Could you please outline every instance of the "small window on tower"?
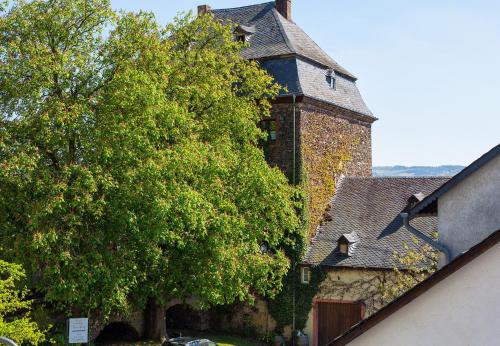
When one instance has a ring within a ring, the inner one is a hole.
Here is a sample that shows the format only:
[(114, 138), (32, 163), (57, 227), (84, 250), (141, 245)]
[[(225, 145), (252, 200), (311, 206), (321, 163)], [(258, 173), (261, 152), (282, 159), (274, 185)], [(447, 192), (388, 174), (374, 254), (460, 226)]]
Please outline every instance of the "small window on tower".
[(328, 70), (326, 76), (326, 81), (330, 88), (335, 90), (336, 88), (336, 78), (335, 71), (331, 70)]
[(263, 131), (267, 132), (268, 136), (268, 141), (275, 141), (277, 137), (277, 133), (276, 131), (277, 129), (276, 120), (270, 119), (269, 120), (265, 120), (261, 122), (261, 127)]

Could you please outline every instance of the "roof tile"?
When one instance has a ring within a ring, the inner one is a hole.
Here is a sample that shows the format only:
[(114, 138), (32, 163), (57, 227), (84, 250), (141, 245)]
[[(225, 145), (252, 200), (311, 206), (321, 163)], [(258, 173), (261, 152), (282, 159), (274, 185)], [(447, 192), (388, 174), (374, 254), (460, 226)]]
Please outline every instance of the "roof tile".
[[(394, 252), (404, 253), (404, 243), (412, 244), (412, 235), (404, 229), (399, 214), (406, 208), (408, 197), (420, 193), (427, 195), (431, 193), (449, 179), (445, 177), (347, 177), (342, 179), (337, 191), (331, 202), (331, 208), (328, 212), (331, 220), (320, 226), (305, 258), (305, 262), (313, 265), (372, 268), (385, 268), (389, 269), (394, 267), (393, 256)], [(343, 235), (355, 231), (360, 239), (356, 244), (356, 249), (351, 256), (347, 257), (339, 253), (337, 247), (337, 241)], [(412, 220), (412, 225), (427, 234), (437, 231), (437, 217), (422, 217)]]

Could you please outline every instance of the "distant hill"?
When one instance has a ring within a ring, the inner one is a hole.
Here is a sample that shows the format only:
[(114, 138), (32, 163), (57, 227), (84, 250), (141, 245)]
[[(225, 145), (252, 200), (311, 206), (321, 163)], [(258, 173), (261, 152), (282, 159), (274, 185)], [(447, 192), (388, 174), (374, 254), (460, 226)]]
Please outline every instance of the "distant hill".
[(403, 166), (385, 166), (373, 167), (373, 175), (376, 176), (442, 176), (454, 176), (464, 168), (463, 166), (449, 165), (444, 165), (436, 167), (424, 166), (413, 166), (409, 167)]

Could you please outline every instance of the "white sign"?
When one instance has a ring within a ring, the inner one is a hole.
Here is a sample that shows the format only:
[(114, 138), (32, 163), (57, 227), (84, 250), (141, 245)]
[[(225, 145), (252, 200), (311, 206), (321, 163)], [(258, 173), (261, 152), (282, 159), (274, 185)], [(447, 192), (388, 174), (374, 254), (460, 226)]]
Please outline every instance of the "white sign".
[(88, 343), (88, 318), (70, 318), (69, 321), (69, 330), (68, 341), (71, 345), (71, 343)]

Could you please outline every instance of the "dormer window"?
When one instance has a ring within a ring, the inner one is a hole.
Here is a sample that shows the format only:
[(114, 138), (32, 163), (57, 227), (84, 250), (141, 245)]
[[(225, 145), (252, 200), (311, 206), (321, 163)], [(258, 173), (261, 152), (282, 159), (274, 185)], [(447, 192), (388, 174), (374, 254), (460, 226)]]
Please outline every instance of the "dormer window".
[(407, 210), (412, 209), (417, 204), (425, 198), (425, 196), (424, 194), (420, 192), (409, 197), (407, 201)]
[(338, 250), (340, 254), (348, 256), (352, 256), (358, 243), (359, 243), (359, 237), (356, 232), (352, 232), (348, 234), (343, 234), (338, 240)]
[(328, 85), (330, 88), (335, 90), (336, 88), (336, 75), (334, 70), (328, 70), (326, 76), (326, 81)]
[(248, 26), (241, 25), (237, 26), (234, 32), (235, 36), (235, 40), (239, 42), (247, 42), (249, 39), (251, 35), (255, 33), (255, 26)]
[(348, 254), (349, 244), (346, 242), (340, 242), (339, 240), (339, 252), (342, 254), (348, 255), (346, 254)]

